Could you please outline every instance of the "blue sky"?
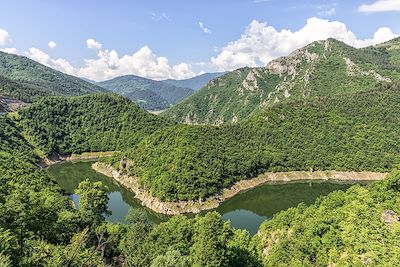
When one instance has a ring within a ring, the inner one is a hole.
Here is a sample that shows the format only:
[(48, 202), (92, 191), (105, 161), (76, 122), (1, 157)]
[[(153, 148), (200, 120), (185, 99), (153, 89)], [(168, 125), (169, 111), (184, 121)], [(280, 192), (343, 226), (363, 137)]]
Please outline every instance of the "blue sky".
[[(264, 65), (273, 58), (286, 54), (313, 40), (332, 36), (342, 40), (351, 45), (361, 47), (393, 37), (400, 33), (400, 0), (368, 0), (316, 1), (254, 0), (148, 0), (144, 1), (66, 0), (17, 0), (7, 1), (1, 0), (0, 33), (0, 46), (3, 50), (28, 56), (40, 62), (68, 73), (93, 79), (101, 80), (124, 74), (135, 74), (157, 79), (169, 78), (186, 78), (204, 71), (231, 70), (245, 65), (254, 66)], [(92, 39), (97, 44), (88, 49), (87, 39)], [(57, 44), (52, 49), (48, 45), (50, 40)], [(380, 29), (378, 37), (374, 39), (374, 34)], [(349, 30), (355, 35), (349, 37)], [(287, 34), (285, 29), (295, 34)]]

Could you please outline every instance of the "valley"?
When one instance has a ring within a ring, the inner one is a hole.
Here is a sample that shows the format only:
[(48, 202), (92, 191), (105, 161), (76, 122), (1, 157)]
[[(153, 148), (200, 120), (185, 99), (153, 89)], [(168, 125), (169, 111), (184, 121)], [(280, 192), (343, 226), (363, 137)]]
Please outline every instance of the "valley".
[[(398, 168), (400, 153), (400, 72), (397, 67), (399, 38), (380, 45), (357, 49), (333, 39), (318, 41), (260, 68), (243, 68), (226, 73), (212, 74), (184, 81), (169, 80), (157, 81), (130, 75), (95, 84), (57, 71), (21, 56), (0, 53), (0, 101), (4, 113), (0, 118), (0, 266), (5, 261), (10, 266), (125, 266), (151, 266), (162, 257), (173, 257), (187, 266), (337, 266), (362, 266), (364, 261), (376, 266), (397, 266), (399, 253), (400, 175)], [(157, 116), (144, 109), (156, 111), (168, 109)], [(207, 84), (201, 88), (189, 88), (200, 84)]]

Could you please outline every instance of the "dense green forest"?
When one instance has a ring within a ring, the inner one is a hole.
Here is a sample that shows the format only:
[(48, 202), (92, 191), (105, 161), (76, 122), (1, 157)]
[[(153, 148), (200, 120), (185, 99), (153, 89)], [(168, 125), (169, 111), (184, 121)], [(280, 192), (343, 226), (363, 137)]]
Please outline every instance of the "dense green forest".
[(30, 102), (35, 99), (41, 96), (57, 95), (62, 96), (71, 96), (99, 92), (105, 92), (106, 90), (98, 86), (85, 81), (79, 78), (57, 71), (25, 57), (17, 55), (5, 53), (0, 51), (0, 94), (21, 100)]
[[(311, 97), (279, 98), (275, 103), (256, 108), (257, 93), (248, 98), (242, 115), (251, 117), (238, 123), (219, 126), (193, 126), (177, 124), (148, 113), (124, 97), (113, 94), (95, 94), (71, 97), (54, 96), (35, 98), (39, 96), (84, 94), (64, 87), (56, 87), (55, 93), (46, 90), (54, 83), (63, 83), (59, 76), (40, 65), (38, 72), (31, 75), (25, 67), (34, 64), (25, 58), (0, 54), (0, 92), (16, 93), (12, 97), (35, 102), (17, 112), (0, 116), (0, 266), (137, 266), (142, 267), (236, 266), (400, 266), (400, 170), (400, 87), (376, 80), (358, 71), (374, 71), (383, 77), (398, 78), (398, 39), (375, 47), (354, 49), (333, 40), (325, 60), (314, 63), (308, 86), (293, 85), (292, 96), (304, 94)], [(246, 231), (234, 229), (215, 212), (194, 216), (173, 216), (166, 222), (153, 224), (139, 208), (129, 212), (126, 225), (106, 222), (108, 196), (106, 188), (101, 182), (82, 181), (75, 193), (81, 195), (78, 207), (48, 174), (37, 165), (42, 157), (57, 153), (61, 154), (111, 150), (120, 151), (104, 161), (126, 173), (138, 176), (143, 188), (162, 200), (197, 200), (212, 196), (239, 180), (255, 177), (264, 171), (320, 170), (392, 172), (386, 179), (366, 186), (355, 185), (345, 192), (339, 191), (318, 199), (312, 206), (300, 205), (277, 214), (270, 220), (264, 222), (254, 237)], [(222, 89), (242, 84), (251, 72), (259, 78), (253, 70), (248, 68), (227, 74), (209, 83), (209, 89), (215, 86)], [(327, 53), (326, 44), (322, 42), (307, 47), (307, 52), (299, 55), (305, 60), (297, 71), (305, 78), (308, 53)], [(338, 60), (344, 56), (359, 67), (351, 69), (359, 74), (349, 78), (344, 73), (346, 61)], [(278, 85), (277, 75), (266, 74), (257, 86)], [(333, 85), (338, 90), (332, 93), (326, 85)], [(37, 84), (28, 79), (40, 76)], [(228, 105), (230, 110), (237, 104), (236, 100)], [(286, 64), (292, 57), (278, 61)], [(211, 116), (206, 123), (214, 123)], [(10, 90), (18, 85), (21, 90)], [(208, 95), (201, 101), (210, 101)], [(212, 105), (219, 103), (217, 96)]]
[(321, 198), (314, 204), (308, 207), (301, 204), (296, 208), (291, 208), (276, 215), (272, 220), (264, 222), (261, 226), (258, 235), (261, 240), (263, 251), (263, 266), (400, 266), (400, 223), (398, 215), (400, 214), (400, 171), (396, 170), (384, 180), (365, 187), (358, 185), (353, 186), (345, 192), (337, 191), (325, 197)]
[(243, 124), (218, 127), (206, 126), (173, 126), (158, 131), (146, 137), (135, 147), (122, 155), (117, 155), (107, 161), (118, 167), (122, 156), (132, 160), (125, 171), (139, 177), (144, 187), (157, 197), (168, 200), (197, 199), (213, 195), (238, 180), (253, 177), (265, 171), (320, 170), (388, 171), (399, 162), (400, 150), (399, 138), (400, 133), (400, 91), (398, 86), (390, 86), (382, 89), (348, 95), (329, 97), (321, 97), (317, 99), (284, 103), (271, 107)]
[(166, 120), (146, 112), (138, 107), (129, 100), (121, 96), (113, 94), (93, 94), (84, 96), (66, 98), (64, 97), (53, 97), (43, 98), (37, 101), (25, 109), (20, 110), (18, 114), (18, 123), (23, 130), (24, 135), (28, 137), (34, 145), (43, 150), (46, 156), (54, 152), (62, 154), (95, 151), (104, 151), (121, 150), (133, 147), (145, 136), (169, 124)]
[(184, 122), (192, 124), (205, 124), (216, 125), (234, 123), (246, 120), (255, 113), (269, 106), (284, 102), (302, 99), (311, 99), (323, 96), (331, 96), (366, 91), (392, 83), (400, 81), (399, 66), (400, 51), (399, 47), (400, 39), (398, 38), (380, 45), (357, 49), (335, 39), (314, 42), (284, 57), (274, 60), (264, 67), (254, 68), (245, 67), (231, 72), (210, 82), (203, 88), (182, 102), (163, 113), (163, 116), (170, 118), (178, 122)]

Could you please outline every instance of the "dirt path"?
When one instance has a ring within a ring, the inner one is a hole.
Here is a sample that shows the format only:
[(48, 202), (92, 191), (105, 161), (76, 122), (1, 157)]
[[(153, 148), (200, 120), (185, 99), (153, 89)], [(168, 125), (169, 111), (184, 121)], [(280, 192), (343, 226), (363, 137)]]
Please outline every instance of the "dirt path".
[(328, 171), (323, 171), (307, 172), (303, 171), (283, 172), (278, 172), (274, 173), (270, 172), (265, 173), (255, 178), (246, 180), (242, 180), (236, 183), (232, 186), (224, 189), (221, 195), (211, 197), (201, 203), (197, 201), (190, 201), (168, 202), (162, 201), (152, 196), (146, 191), (140, 188), (137, 177), (130, 176), (120, 173), (112, 167), (100, 162), (96, 162), (91, 166), (94, 170), (114, 179), (135, 193), (135, 198), (141, 201), (142, 205), (147, 207), (155, 212), (170, 215), (186, 213), (198, 213), (202, 211), (217, 208), (223, 202), (242, 192), (256, 187), (263, 184), (269, 183), (307, 180), (340, 181), (372, 181), (384, 179), (387, 173), (363, 172), (350, 172)]

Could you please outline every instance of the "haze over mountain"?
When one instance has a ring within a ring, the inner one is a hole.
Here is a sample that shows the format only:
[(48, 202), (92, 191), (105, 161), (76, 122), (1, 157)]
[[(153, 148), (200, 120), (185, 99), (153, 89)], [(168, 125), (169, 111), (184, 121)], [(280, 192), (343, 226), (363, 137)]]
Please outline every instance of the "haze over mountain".
[(31, 101), (40, 96), (58, 95), (59, 96), (73, 96), (99, 92), (105, 92), (108, 91), (96, 85), (87, 82), (79, 78), (55, 70), (39, 63), (26, 57), (0, 52), (0, 95), (8, 96), (17, 99), (25, 101)]
[(181, 87), (190, 88), (194, 90), (198, 90), (204, 86), (211, 80), (221, 76), (227, 73), (228, 72), (217, 72), (215, 73), (205, 73), (188, 79), (180, 80), (171, 79), (163, 80), (163, 82), (176, 86)]
[(125, 75), (107, 81), (99, 82), (96, 84), (109, 90), (127, 97), (136, 103), (141, 107), (148, 110), (160, 110), (165, 109), (179, 102), (194, 92), (193, 89), (178, 87), (168, 84), (161, 81), (157, 81), (133, 75)]
[(304, 99), (365, 91), (400, 80), (399, 68), (400, 56), (400, 39), (397, 38), (383, 44), (360, 49), (354, 48), (334, 39), (315, 42), (301, 49), (295, 51), (288, 56), (274, 60), (265, 67), (257, 68), (243, 68), (226, 74), (209, 82), (207, 86), (201, 89), (184, 101), (165, 112), (164, 115), (177, 121), (192, 124), (211, 124), (234, 123), (245, 119), (262, 109), (280, 102), (290, 101), (296, 99)]

